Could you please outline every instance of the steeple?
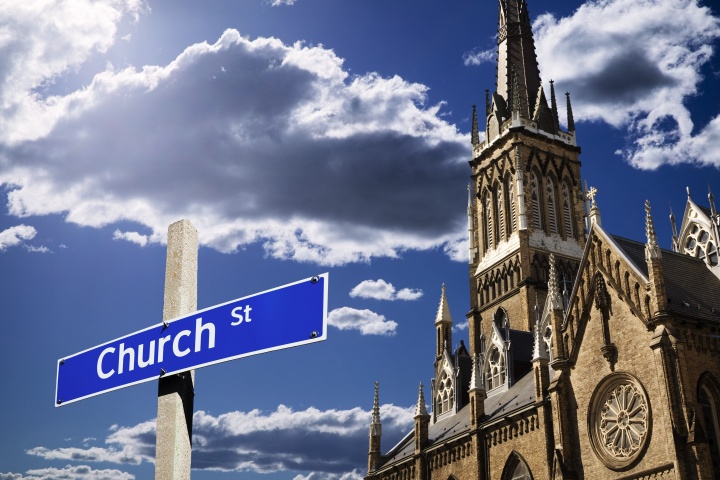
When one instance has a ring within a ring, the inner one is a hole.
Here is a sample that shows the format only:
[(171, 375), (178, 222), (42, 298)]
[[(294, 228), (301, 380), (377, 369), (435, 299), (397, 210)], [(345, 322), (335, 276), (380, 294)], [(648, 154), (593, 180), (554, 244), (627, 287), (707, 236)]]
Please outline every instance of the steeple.
[[(502, 96), (507, 104), (513, 103), (513, 110), (519, 112), (521, 116), (528, 119), (532, 117), (532, 109), (536, 101), (536, 95), (541, 84), (529, 14), (525, 0), (499, 0), (498, 42), (497, 93)], [(513, 82), (517, 85), (516, 102), (513, 101)]]

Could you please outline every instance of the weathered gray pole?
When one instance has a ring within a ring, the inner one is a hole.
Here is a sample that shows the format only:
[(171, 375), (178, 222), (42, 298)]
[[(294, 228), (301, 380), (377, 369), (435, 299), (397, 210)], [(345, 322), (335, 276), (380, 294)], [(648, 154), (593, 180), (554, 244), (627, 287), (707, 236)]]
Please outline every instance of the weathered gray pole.
[[(159, 381), (156, 438), (156, 457), (155, 480), (190, 480), (193, 401), (194, 395), (194, 371), (163, 377)], [(168, 226), (167, 254), (164, 297), (163, 320), (167, 321), (182, 315), (190, 313), (197, 309), (197, 288), (198, 240), (197, 231), (189, 221), (181, 220)]]

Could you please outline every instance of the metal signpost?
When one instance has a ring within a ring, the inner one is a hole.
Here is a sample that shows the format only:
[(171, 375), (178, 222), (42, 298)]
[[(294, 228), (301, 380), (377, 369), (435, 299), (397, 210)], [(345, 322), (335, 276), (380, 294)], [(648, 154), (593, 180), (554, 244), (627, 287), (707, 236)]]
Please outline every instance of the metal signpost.
[(57, 366), (56, 406), (60, 406), (113, 390), (177, 373), (243, 357), (325, 340), (326, 328), (328, 273), (204, 309), (166, 323), (161, 323), (59, 360)]

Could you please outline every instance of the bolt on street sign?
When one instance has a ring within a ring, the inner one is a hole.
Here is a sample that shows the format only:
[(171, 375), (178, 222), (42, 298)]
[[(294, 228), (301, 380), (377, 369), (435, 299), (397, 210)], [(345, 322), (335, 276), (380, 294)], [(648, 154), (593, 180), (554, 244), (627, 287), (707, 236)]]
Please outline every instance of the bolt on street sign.
[(128, 386), (157, 379), (164, 376), (248, 356), (325, 340), (327, 335), (327, 308), (328, 272), (320, 275), (197, 311), (165, 323), (161, 323), (58, 360), (57, 368), (55, 406), (59, 406)]

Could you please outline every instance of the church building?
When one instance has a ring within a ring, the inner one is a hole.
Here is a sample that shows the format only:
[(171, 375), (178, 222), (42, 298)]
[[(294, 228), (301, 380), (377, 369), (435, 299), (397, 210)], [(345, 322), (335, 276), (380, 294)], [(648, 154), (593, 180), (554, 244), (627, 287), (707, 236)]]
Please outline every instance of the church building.
[[(672, 251), (659, 249), (650, 204), (645, 204), (647, 238), (637, 241), (614, 236), (603, 228), (595, 190), (583, 184), (569, 93), (566, 98), (567, 130), (561, 129), (554, 85), (541, 83), (526, 0), (499, 0), (497, 91), (486, 95), (484, 112), (473, 108), (471, 186), (468, 202), (470, 309), (467, 315), (469, 342), (453, 350), (451, 317), (444, 286), (435, 320), (435, 353), (428, 351), (428, 366), (433, 362), (434, 376), (429, 386), (420, 385), (413, 430), (388, 451), (381, 448), (382, 434), (377, 383), (369, 435), (368, 480), (720, 479), (720, 266), (718, 256), (720, 218), (712, 194), (708, 196), (709, 208), (694, 202), (689, 193), (679, 231), (673, 216)], [(480, 140), (478, 120), (484, 118), (485, 138)]]

